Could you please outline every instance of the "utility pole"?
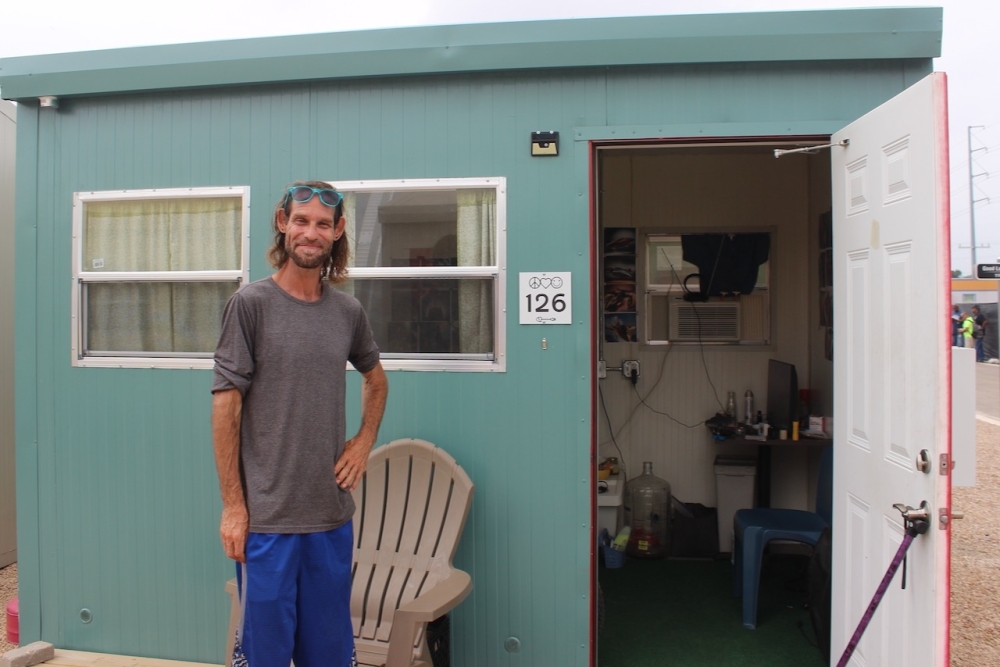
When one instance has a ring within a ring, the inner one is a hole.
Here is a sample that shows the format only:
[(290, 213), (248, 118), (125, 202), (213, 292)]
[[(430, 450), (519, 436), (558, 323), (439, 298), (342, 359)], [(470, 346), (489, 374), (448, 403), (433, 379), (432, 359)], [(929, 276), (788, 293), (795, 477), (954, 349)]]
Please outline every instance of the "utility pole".
[(983, 201), (989, 201), (988, 196), (976, 200), (974, 189), (975, 184), (974, 179), (981, 176), (988, 176), (988, 172), (983, 172), (977, 174), (973, 173), (973, 156), (975, 152), (983, 151), (987, 151), (986, 147), (973, 149), (971, 142), (973, 129), (983, 129), (985, 126), (968, 126), (967, 130), (968, 142), (969, 184), (970, 216), (970, 224), (971, 240), (970, 249), (971, 259), (970, 276), (975, 277), (977, 264), (976, 251), (980, 247), (986, 248), (990, 245), (977, 246), (976, 240), (975, 207), (976, 203)]

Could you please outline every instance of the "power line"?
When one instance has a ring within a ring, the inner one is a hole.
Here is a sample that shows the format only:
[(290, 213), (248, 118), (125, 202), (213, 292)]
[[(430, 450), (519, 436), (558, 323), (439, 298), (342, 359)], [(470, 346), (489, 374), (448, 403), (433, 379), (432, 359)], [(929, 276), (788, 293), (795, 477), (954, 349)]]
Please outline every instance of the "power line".
[(974, 165), (974, 153), (988, 150), (984, 147), (973, 149), (972, 144), (972, 130), (975, 128), (985, 130), (985, 126), (968, 126), (967, 130), (968, 146), (969, 184), (969, 202), (970, 232), (971, 242), (969, 247), (971, 258), (970, 275), (974, 275), (976, 270), (976, 252), (978, 247), (990, 247), (987, 245), (977, 247), (976, 238), (975, 211), (977, 203), (983, 201), (989, 201), (989, 197), (985, 197), (978, 199), (975, 198), (975, 178), (982, 176), (988, 176), (988, 172), (975, 173), (973, 169)]

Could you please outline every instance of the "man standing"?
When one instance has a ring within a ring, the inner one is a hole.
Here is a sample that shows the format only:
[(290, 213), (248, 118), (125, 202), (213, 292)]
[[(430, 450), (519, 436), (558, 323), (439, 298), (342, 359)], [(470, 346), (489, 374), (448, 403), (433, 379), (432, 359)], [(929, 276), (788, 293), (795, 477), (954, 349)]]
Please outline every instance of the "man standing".
[[(287, 189), (275, 209), (273, 220), (274, 242), (267, 255), (277, 271), (271, 277), (251, 283), (233, 295), (225, 309), (213, 380), (213, 442), (223, 504), (219, 533), (227, 556), (245, 565), (246, 581), (238, 571), (245, 607), (241, 648), (252, 667), (302, 667), (346, 667), (356, 663), (349, 605), (353, 548), (352, 517), (355, 509), (351, 493), (361, 479), (383, 415), (388, 385), (365, 313), (357, 299), (330, 286), (345, 280), (349, 252), (341, 194), (324, 182), (297, 182)], [(362, 374), (362, 422), (358, 435), (345, 442), (345, 375), (348, 362)]]
[(960, 309), (958, 305), (953, 305), (952, 313), (951, 315), (953, 346), (961, 347), (965, 344), (960, 332), (961, 318)]
[(972, 307), (972, 315), (974, 322), (974, 334), (976, 354), (976, 362), (986, 362), (983, 346), (988, 324), (988, 320), (981, 312), (978, 306)]
[(960, 331), (963, 337), (963, 347), (968, 348), (974, 348), (974, 322), (967, 312), (963, 311), (960, 316), (961, 322), (960, 327)]

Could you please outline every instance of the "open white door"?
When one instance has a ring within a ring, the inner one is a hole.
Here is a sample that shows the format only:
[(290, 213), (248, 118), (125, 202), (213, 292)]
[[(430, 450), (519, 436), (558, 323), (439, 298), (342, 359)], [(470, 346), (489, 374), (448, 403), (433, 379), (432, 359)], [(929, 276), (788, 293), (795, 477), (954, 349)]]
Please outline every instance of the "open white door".
[[(943, 667), (948, 666), (950, 519), (950, 372), (949, 311), (950, 247), (946, 76), (935, 72), (833, 136), (833, 142), (849, 141), (849, 146), (832, 148), (835, 339), (834, 360), (835, 438), (831, 665), (837, 663), (903, 538), (903, 522), (894, 502), (918, 508), (926, 500), (931, 515), (930, 529), (913, 542), (908, 557), (904, 591), (899, 570), (850, 663), (857, 666)], [(922, 472), (915, 463), (922, 450), (927, 450), (929, 468)]]

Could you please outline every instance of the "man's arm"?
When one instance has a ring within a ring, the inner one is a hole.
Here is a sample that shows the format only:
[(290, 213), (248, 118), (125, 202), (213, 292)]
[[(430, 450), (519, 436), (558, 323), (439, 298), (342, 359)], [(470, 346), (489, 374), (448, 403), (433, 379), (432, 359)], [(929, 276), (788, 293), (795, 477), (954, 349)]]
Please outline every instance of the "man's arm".
[(213, 445), (223, 506), (220, 528), (220, 537), (228, 558), (245, 563), (245, 548), (248, 531), (248, 515), (240, 475), (240, 432), (242, 405), (242, 396), (237, 388), (214, 392), (212, 419)]
[(362, 397), (362, 423), (357, 435), (346, 442), (344, 452), (338, 460), (334, 470), (338, 485), (344, 490), (353, 491), (359, 483), (367, 465), (368, 456), (375, 442), (386, 404), (388, 389), (387, 377), (380, 362), (373, 369), (363, 374)]

